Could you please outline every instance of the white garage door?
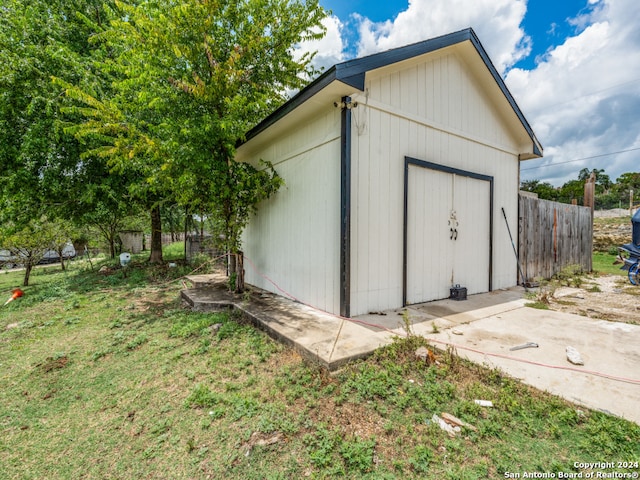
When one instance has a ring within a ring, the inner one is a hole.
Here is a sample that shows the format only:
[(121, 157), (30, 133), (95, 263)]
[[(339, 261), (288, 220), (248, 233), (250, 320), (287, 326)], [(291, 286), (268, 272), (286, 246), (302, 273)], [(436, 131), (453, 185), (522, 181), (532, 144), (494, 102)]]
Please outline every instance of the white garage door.
[(412, 304), (449, 297), (451, 285), (458, 285), (467, 288), (467, 294), (486, 292), (490, 290), (490, 215), (491, 195), (490, 182), (479, 178), (409, 164), (407, 185), (406, 280), (406, 304)]

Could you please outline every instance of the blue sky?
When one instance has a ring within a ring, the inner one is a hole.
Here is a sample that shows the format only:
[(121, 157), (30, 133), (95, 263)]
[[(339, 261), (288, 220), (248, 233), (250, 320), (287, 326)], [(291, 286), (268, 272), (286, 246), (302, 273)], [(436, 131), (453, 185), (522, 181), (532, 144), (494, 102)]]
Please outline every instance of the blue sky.
[(320, 0), (320, 5), (334, 13), (326, 22), (327, 36), (316, 45), (318, 65), (327, 66), (352, 58), (404, 45), (468, 27), (473, 27), (544, 147), (545, 158), (522, 163), (522, 180), (537, 179), (557, 185), (576, 178), (581, 168), (602, 168), (614, 180), (623, 172), (640, 171), (640, 30), (636, 27), (640, 14), (640, 3), (636, 0), (387, 0)]
[[(565, 38), (573, 33), (576, 27), (570, 24), (569, 20), (590, 9), (585, 0), (536, 0), (527, 2), (527, 10), (521, 25), (532, 40), (532, 50), (530, 55), (515, 65), (524, 68), (534, 68), (536, 57), (545, 53), (550, 47), (555, 46), (563, 42)], [(338, 0), (321, 0), (321, 5), (353, 28), (355, 22), (350, 22), (352, 14), (357, 14), (374, 22), (381, 22), (394, 19), (400, 12), (408, 10), (409, 4), (408, 0), (392, 0), (380, 1), (354, 0), (350, 1)], [(357, 39), (357, 33), (355, 29), (349, 32), (351, 42)]]

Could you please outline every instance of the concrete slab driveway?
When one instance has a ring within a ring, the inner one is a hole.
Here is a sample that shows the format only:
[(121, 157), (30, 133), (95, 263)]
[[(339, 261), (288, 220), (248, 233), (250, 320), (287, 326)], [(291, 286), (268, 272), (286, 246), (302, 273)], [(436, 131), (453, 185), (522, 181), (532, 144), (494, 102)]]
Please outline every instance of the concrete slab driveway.
[[(525, 307), (526, 300), (514, 296), (516, 292), (512, 290), (469, 297), (467, 301), (444, 300), (413, 307), (417, 312), (436, 318), (439, 332), (434, 334), (432, 325), (417, 323), (415, 330), (436, 342), (456, 345), (458, 354), (475, 362), (499, 368), (511, 376), (539, 389), (550, 392), (587, 407), (611, 413), (640, 424), (640, 326), (594, 319), (571, 314)], [(567, 362), (566, 346), (571, 346), (578, 350), (585, 363), (582, 367)], [(534, 342), (538, 347), (511, 351), (511, 347)], [(493, 299), (492, 305), (481, 305)]]
[[(566, 313), (528, 308), (522, 287), (469, 296), (465, 301), (443, 300), (407, 307), (413, 333), (425, 336), (441, 347), (452, 345), (457, 348), (458, 354), (475, 362), (498, 368), (528, 384), (593, 409), (609, 412), (640, 424), (640, 326), (592, 319)], [(297, 349), (304, 355), (331, 370), (371, 353), (376, 349), (392, 342), (394, 336), (404, 336), (403, 310), (380, 312), (356, 317), (350, 321), (321, 312), (279, 296), (256, 290), (249, 300), (237, 298), (226, 291), (224, 278), (218, 275), (189, 277), (196, 288), (182, 291), (182, 296), (188, 304), (199, 310), (238, 309), (272, 335)], [(571, 365), (567, 360), (566, 346), (577, 348), (584, 361), (584, 366)], [(512, 351), (511, 347), (534, 342), (538, 347)]]

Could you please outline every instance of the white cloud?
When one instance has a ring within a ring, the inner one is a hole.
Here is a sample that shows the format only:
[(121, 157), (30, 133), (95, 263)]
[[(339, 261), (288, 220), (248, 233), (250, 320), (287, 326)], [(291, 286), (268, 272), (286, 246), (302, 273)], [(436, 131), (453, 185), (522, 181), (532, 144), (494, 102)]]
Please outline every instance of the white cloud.
[(345, 60), (345, 45), (342, 33), (343, 25), (339, 18), (335, 16), (330, 16), (323, 19), (323, 24), (326, 30), (325, 36), (319, 40), (306, 41), (299, 45), (295, 52), (296, 57), (299, 58), (307, 52), (317, 52), (313, 62), (314, 66), (318, 68), (325, 69), (330, 67)]
[[(634, 26), (634, 20), (640, 16), (640, 4), (635, 0), (601, 0), (594, 11), (571, 23), (580, 26), (582, 31), (547, 53), (533, 70), (512, 69), (507, 75), (506, 81), (545, 149), (545, 159), (523, 163), (523, 179), (540, 179), (559, 185), (576, 177), (581, 168), (603, 168), (613, 181), (622, 173), (640, 170), (639, 151), (605, 155), (640, 147), (640, 38), (640, 34)], [(555, 165), (548, 168), (531, 168), (548, 164)]]
[[(513, 68), (517, 61), (530, 55), (531, 39), (521, 27), (529, 0), (410, 0), (407, 9), (392, 20), (376, 23), (356, 14), (349, 18), (346, 27), (335, 15), (326, 19), (327, 35), (322, 41), (305, 43), (304, 50), (319, 50), (315, 64), (327, 67), (346, 59), (348, 29), (355, 25), (358, 31), (357, 57), (405, 45), (469, 27), (474, 29), (497, 69), (504, 75), (508, 86), (545, 149), (545, 158), (523, 163), (522, 179), (539, 179), (559, 185), (576, 177), (581, 168), (604, 168), (614, 181), (621, 173), (640, 170), (640, 151), (601, 156), (608, 153), (640, 148), (640, 32), (636, 22), (640, 15), (640, 3), (636, 0), (586, 0), (584, 9), (568, 22), (574, 33), (563, 42), (536, 59), (536, 67), (531, 70)], [(530, 168), (549, 163), (554, 164), (552, 168)], [(596, 156), (581, 162), (568, 161)], [(556, 25), (556, 34), (562, 26)]]
[(431, 38), (469, 27), (474, 29), (498, 70), (502, 73), (530, 52), (530, 40), (520, 26), (526, 11), (526, 0), (410, 0), (408, 9), (398, 14), (395, 19), (380, 23), (375, 23), (365, 18), (360, 17), (358, 56), (386, 50)]

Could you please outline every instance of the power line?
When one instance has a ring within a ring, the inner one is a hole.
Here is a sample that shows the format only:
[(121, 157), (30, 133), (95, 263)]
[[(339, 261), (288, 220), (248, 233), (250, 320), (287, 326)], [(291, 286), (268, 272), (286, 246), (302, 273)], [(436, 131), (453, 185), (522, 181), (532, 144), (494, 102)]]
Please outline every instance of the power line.
[(531, 109), (535, 112), (548, 109), (562, 105), (574, 102), (583, 98), (599, 94), (600, 93), (630, 84), (636, 84), (640, 78), (637, 78), (617, 84), (598, 90), (586, 93), (576, 97), (556, 103), (544, 106), (537, 106)]
[(581, 161), (587, 160), (609, 156), (624, 153), (640, 150), (640, 146), (635, 148), (602, 154), (593, 156), (576, 159), (560, 162), (536, 166), (535, 167), (521, 168), (521, 171), (527, 170), (531, 170), (541, 168), (554, 167), (560, 165)]

